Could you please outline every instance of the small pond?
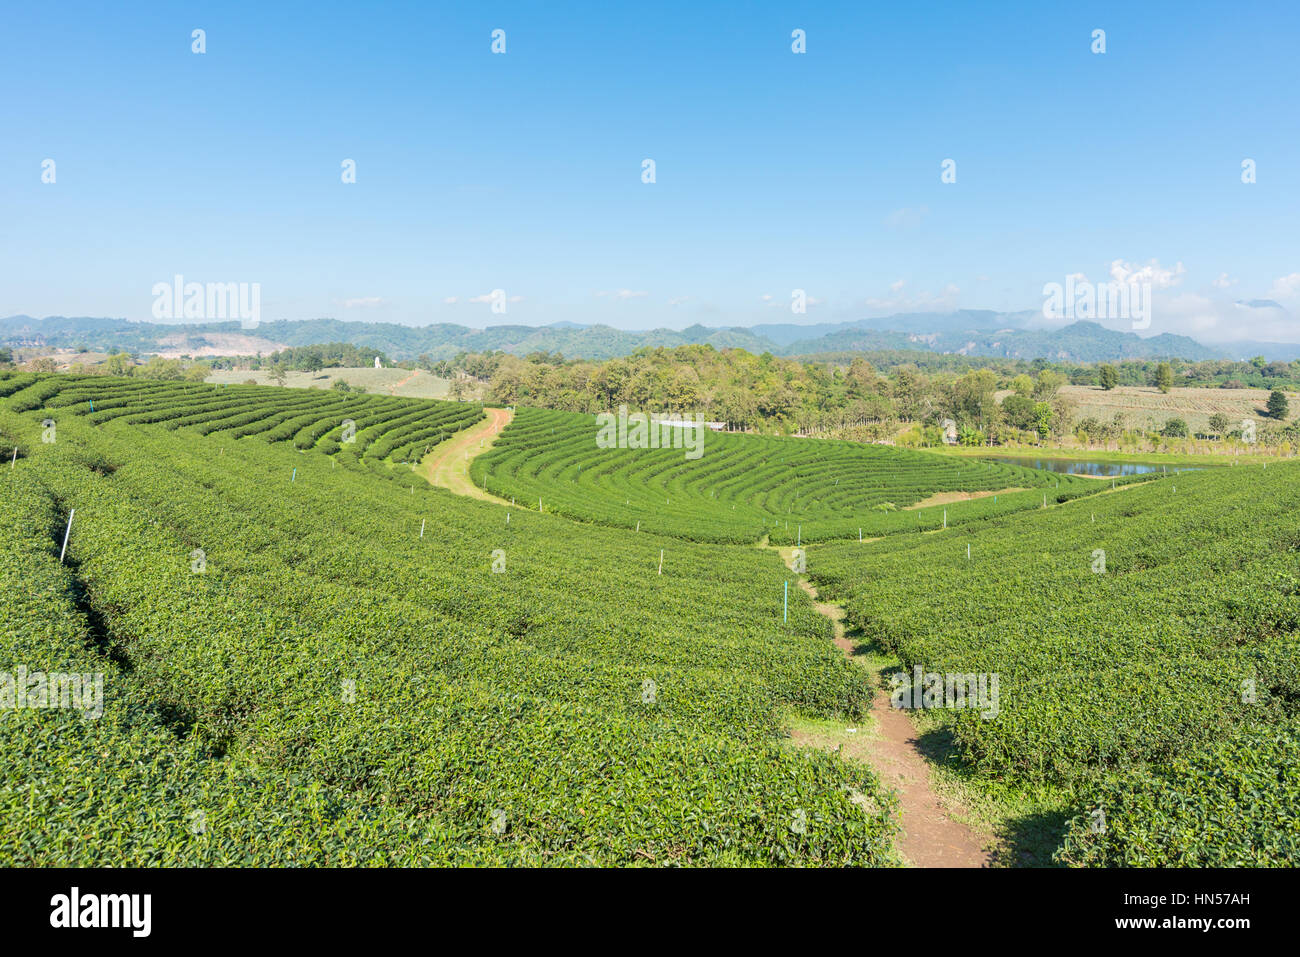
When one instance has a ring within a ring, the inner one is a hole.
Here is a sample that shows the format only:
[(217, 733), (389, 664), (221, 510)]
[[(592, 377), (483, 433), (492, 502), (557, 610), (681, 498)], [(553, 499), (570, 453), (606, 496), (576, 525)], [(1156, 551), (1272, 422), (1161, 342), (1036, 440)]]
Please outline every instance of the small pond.
[(1160, 464), (1127, 462), (1102, 462), (1085, 459), (1067, 458), (1013, 457), (989, 457), (989, 461), (1038, 469), (1058, 473), (1087, 475), (1103, 477), (1114, 477), (1144, 474), (1166, 470), (1171, 473), (1183, 471), (1195, 471), (1195, 469), (1184, 467), (1173, 467)]

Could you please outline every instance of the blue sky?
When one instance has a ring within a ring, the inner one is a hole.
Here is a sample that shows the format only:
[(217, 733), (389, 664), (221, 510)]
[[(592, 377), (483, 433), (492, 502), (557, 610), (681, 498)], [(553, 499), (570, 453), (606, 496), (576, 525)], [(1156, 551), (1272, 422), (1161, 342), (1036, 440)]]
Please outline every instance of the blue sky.
[[(604, 322), (623, 328), (828, 321), (949, 308), (1039, 309), (1043, 283), (1147, 270), (1160, 306), (1148, 333), (1185, 332), (1209, 341), (1245, 337), (1300, 341), (1300, 126), (1295, 123), (1300, 6), (1274, 3), (952, 4), (769, 3), (541, 4), (252, 4), (10, 4), (1, 38), (0, 314), (150, 316), (153, 284), (181, 273), (190, 282), (260, 282), (263, 319), (324, 317), (409, 323)], [(504, 317), (476, 299), (500, 287), (510, 299)], [(812, 305), (802, 317), (789, 309), (791, 289), (805, 289)], [(1275, 299), (1283, 309), (1243, 309), (1234, 300)], [(1240, 182), (1244, 158), (1257, 161), (1257, 183)], [(356, 160), (357, 183), (341, 183), (342, 160)], [(806, 30), (807, 53), (791, 53), (793, 29)], [(940, 163), (956, 160), (957, 182), (940, 182)], [(506, 54), (491, 53), (492, 30), (506, 31)], [(191, 52), (193, 29), (206, 30), (206, 54)], [(656, 161), (656, 183), (641, 182), (642, 159)], [(1095, 28), (1106, 30), (1106, 53), (1090, 52)], [(56, 161), (56, 183), (40, 182), (44, 159)]]

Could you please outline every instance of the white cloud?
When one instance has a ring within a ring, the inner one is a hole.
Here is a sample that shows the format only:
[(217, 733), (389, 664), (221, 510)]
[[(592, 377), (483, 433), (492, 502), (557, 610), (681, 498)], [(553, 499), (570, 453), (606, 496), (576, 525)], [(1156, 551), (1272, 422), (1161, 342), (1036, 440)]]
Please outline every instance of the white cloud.
[(381, 305), (387, 302), (383, 297), (369, 297), (355, 298), (344, 300), (343, 304), (345, 308), (372, 307)]
[(1271, 297), (1279, 299), (1288, 299), (1300, 295), (1300, 271), (1274, 280), (1271, 290)]
[(687, 301), (692, 297), (688, 296), (680, 296), (678, 297), (673, 297), (668, 300), (668, 305), (671, 307), (676, 307)]
[(1159, 290), (1169, 288), (1180, 283), (1186, 271), (1184, 266), (1180, 260), (1172, 269), (1161, 267), (1158, 261), (1153, 258), (1144, 266), (1139, 266), (1120, 259), (1113, 260), (1110, 265), (1110, 274), (1114, 280), (1123, 283), (1149, 283), (1153, 289)]
[(1230, 343), (1237, 340), (1255, 340), (1289, 342), (1300, 341), (1300, 325), (1277, 304), (1252, 306), (1248, 303), (1185, 293), (1153, 301), (1151, 333), (1170, 332), (1189, 336), (1205, 343)]
[(890, 284), (890, 290), (895, 294), (900, 293), (906, 284), (906, 280), (900, 279)]
[(1237, 279), (1231, 279), (1226, 272), (1222, 272), (1218, 278), (1212, 281), (1212, 285), (1216, 288), (1221, 289), (1226, 289), (1237, 283)]
[(444, 304), (455, 304), (459, 301), (457, 296), (450, 296), (443, 299)]
[(625, 300), (648, 297), (648, 291), (640, 290), (621, 289), (616, 291), (597, 291), (593, 295), (598, 298), (609, 297), (620, 300)]

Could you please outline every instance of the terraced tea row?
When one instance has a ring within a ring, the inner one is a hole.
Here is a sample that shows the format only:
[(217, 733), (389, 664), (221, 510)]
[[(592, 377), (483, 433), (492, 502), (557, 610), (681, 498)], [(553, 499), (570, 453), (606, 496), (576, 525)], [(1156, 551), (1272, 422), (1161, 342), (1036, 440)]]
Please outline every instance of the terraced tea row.
[(59, 425), (61, 416), (75, 415), (97, 425), (113, 421), (136, 425), (159, 425), (167, 429), (189, 429), (226, 440), (255, 436), (269, 442), (292, 441), (296, 449), (320, 451), (337, 457), (341, 464), (365, 464), (374, 467), (418, 461), (428, 449), (483, 417), (479, 405), (255, 386), (219, 386), (197, 383), (163, 382), (88, 376), (14, 376), (0, 380), (0, 395), (8, 395), (10, 407), (17, 411), (46, 411)]
[[(96, 721), (65, 709), (32, 708), (0, 712), (0, 864), (891, 864), (891, 803), (870, 772), (827, 755), (792, 752), (777, 737), (786, 710), (856, 722), (869, 704), (869, 688), (830, 644), (827, 623), (797, 599), (782, 620), (783, 570), (770, 554), (578, 526), (563, 519), (475, 502), (426, 485), (408, 491), (277, 442), (230, 441), (183, 426), (170, 431), (132, 425), (135, 398), (110, 418), (69, 414), (81, 398), (55, 390), (72, 404), (15, 415), (0, 408), (0, 441), (17, 443), (22, 453), (0, 482), (0, 671), (104, 673), (103, 715)], [(66, 565), (58, 562), (60, 539), (75, 507)], [(59, 420), (56, 442), (40, 441), (46, 415)]]
[[(490, 452), (473, 462), (470, 475), (478, 485), (502, 498), (587, 522), (654, 532), (695, 541), (751, 543), (766, 535), (775, 544), (864, 537), (937, 528), (957, 524), (1069, 500), (1111, 487), (1094, 480), (1016, 466), (957, 459), (936, 454), (846, 442), (702, 432), (698, 458), (681, 438), (682, 428), (665, 430), (683, 448), (601, 448), (597, 441), (601, 428), (594, 416), (521, 408)], [(946, 492), (987, 494), (980, 498), (908, 511), (931, 495)]]
[(807, 568), (822, 595), (843, 601), (862, 638), (898, 655), (907, 669), (943, 675), (998, 675), (1000, 704), (993, 721), (973, 709), (939, 710), (965, 758), (983, 774), (1062, 788), (1074, 818), (1061, 858), (1069, 863), (1166, 865), (1279, 864), (1300, 856), (1300, 785), (1293, 762), (1300, 747), (1300, 529), (1300, 465), (1203, 471), (1057, 509), (977, 523), (924, 538), (898, 538), (862, 546), (828, 545), (807, 550)]

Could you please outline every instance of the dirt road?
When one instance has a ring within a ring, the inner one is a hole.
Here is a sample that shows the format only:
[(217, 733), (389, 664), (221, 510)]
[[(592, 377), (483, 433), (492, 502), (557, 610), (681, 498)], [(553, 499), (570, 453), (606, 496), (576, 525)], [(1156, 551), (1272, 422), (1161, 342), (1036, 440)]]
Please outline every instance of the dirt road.
[(495, 438), (514, 417), (510, 410), (502, 408), (485, 409), (487, 418), (437, 446), (415, 467), (415, 472), (435, 486), (446, 488), (458, 494), (506, 505), (510, 503), (492, 495), (473, 483), (468, 474), (470, 462), (491, 447)]

